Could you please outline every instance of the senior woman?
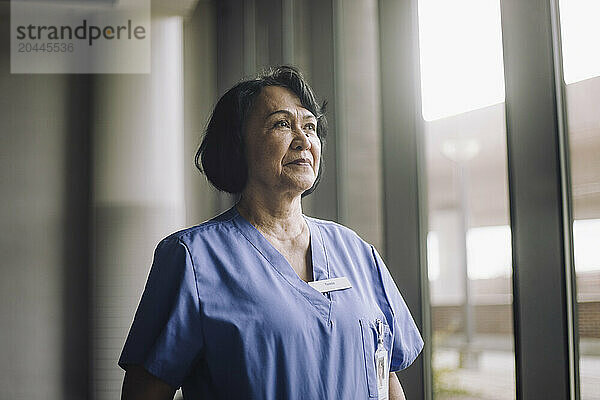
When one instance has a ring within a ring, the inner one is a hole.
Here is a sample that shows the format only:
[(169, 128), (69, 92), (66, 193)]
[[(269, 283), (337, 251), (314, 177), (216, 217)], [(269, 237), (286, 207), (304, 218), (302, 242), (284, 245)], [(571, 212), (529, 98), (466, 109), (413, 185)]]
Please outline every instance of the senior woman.
[(196, 157), (196, 164), (217, 189), (240, 195), (237, 205), (207, 222), (170, 235), (159, 243), (149, 277), (118, 365), (126, 369), (122, 399), (172, 399), (176, 389), (182, 386), (185, 399), (404, 399), (402, 388), (394, 372), (408, 367), (419, 354), (424, 343), (403, 300), (378, 252), (351, 230), (336, 223), (309, 218), (302, 213), (301, 198), (315, 190), (322, 167), (321, 152), (327, 129), (324, 108), (317, 103), (313, 92), (300, 73), (292, 67), (278, 67), (252, 80), (242, 81), (223, 95), (216, 105)]

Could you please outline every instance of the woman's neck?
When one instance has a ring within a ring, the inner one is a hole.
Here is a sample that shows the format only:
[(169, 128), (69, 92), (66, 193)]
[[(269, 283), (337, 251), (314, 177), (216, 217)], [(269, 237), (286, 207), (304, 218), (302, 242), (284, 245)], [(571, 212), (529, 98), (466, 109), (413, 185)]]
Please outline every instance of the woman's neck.
[(260, 231), (264, 234), (283, 240), (288, 240), (293, 239), (304, 233), (306, 229), (306, 223), (302, 214), (301, 195), (293, 197), (267, 195), (263, 195), (251, 190), (245, 190), (236, 206), (238, 212)]

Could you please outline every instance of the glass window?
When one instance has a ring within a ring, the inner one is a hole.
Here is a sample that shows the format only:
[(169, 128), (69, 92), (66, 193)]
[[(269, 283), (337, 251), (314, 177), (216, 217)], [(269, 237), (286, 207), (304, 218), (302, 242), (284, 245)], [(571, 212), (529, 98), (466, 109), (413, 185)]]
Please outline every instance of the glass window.
[(515, 399), (515, 367), (513, 343), (511, 233), (509, 226), (503, 65), (499, 0), (462, 0), (449, 2), (438, 0), (418, 0), (422, 101), (426, 152), (427, 184), (429, 199), (428, 269), (432, 310), (434, 395), (436, 399)]
[(597, 248), (600, 243), (600, 111), (600, 54), (598, 50), (600, 2), (593, 0), (564, 0), (559, 2), (561, 29), (564, 77), (566, 86), (567, 113), (570, 156), (574, 222), (573, 226), (574, 250), (577, 290), (579, 335), (581, 396), (582, 400), (600, 399), (600, 253)]

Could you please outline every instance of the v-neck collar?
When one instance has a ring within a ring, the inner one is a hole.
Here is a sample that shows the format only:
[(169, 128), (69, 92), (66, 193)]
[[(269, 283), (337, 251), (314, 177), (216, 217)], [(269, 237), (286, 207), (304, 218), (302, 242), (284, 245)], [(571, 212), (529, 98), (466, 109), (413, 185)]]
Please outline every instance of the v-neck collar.
[[(246, 238), (263, 256), (274, 268), (283, 279), (306, 298), (328, 320), (330, 316), (330, 306), (331, 300), (313, 288), (300, 278), (286, 259), (253, 225), (240, 214), (235, 206), (230, 209), (232, 220), (237, 227)], [(309, 229), (312, 266), (314, 280), (321, 280), (330, 278), (330, 273), (323, 241), (319, 228), (310, 218), (303, 215)]]

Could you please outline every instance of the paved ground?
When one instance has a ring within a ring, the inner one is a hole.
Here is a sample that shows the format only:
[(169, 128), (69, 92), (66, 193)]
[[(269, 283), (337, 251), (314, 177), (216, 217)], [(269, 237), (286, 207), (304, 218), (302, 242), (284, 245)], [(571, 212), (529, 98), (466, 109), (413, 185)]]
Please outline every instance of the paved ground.
[[(515, 400), (514, 365), (514, 354), (506, 351), (482, 351), (480, 358), (479, 369), (458, 369), (458, 351), (450, 349), (442, 350), (438, 349), (434, 358), (435, 378), (438, 382), (437, 400)], [(581, 400), (600, 400), (600, 357), (594, 356), (583, 356), (580, 361)]]

